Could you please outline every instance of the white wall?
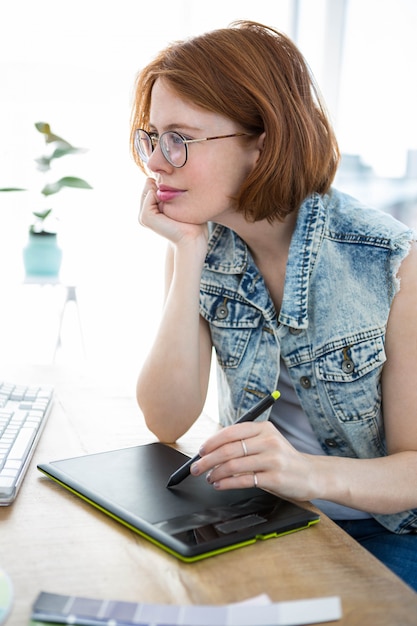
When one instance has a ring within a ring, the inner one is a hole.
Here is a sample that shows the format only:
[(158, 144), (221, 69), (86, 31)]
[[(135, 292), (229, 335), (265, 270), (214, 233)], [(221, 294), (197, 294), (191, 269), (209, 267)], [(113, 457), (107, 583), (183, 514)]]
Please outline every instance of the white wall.
[[(391, 171), (400, 171), (406, 146), (416, 148), (417, 136), (414, 115), (416, 109), (416, 3), (412, 0), (349, 0), (346, 18), (348, 27), (343, 66), (334, 78), (329, 76), (329, 34), (334, 31), (328, 21), (329, 5), (343, 4), (343, 0), (227, 0), (213, 0), (207, 4), (191, 0), (151, 3), (134, 0), (103, 1), (15, 0), (0, 5), (0, 185), (38, 186), (32, 159), (42, 151), (42, 138), (33, 128), (34, 121), (48, 121), (56, 132), (78, 146), (90, 148), (86, 155), (62, 165), (62, 173), (84, 176), (94, 187), (93, 192), (65, 191), (56, 197), (63, 223), (61, 240), (65, 251), (63, 278), (77, 283), (87, 349), (90, 360), (116, 372), (127, 370), (134, 378), (156, 332), (161, 303), (164, 242), (137, 226), (136, 215), (143, 178), (130, 158), (128, 143), (131, 94), (136, 72), (169, 41), (224, 26), (234, 19), (252, 19), (272, 25), (292, 35), (298, 34), (298, 41), (329, 101), (343, 148), (364, 154), (386, 172), (389, 155)], [(17, 286), (22, 278), (21, 250), (26, 236), (26, 225), (38, 194), (0, 195), (0, 284)], [(2, 349), (0, 361), (24, 359), (23, 347), (11, 354)], [(0, 328), (15, 321), (9, 305), (0, 314)], [(299, 9), (298, 29), (294, 30), (294, 9)], [(335, 97), (334, 83), (341, 83), (340, 98)], [(338, 37), (333, 38), (333, 50), (337, 52)]]

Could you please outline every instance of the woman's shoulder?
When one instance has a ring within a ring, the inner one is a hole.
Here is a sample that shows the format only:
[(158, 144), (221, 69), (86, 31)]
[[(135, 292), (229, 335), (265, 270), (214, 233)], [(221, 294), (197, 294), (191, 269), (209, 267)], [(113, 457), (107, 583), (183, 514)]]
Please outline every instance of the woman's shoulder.
[(416, 232), (408, 226), (395, 218), (387, 212), (369, 206), (352, 196), (333, 187), (328, 194), (322, 198), (327, 215), (327, 230), (331, 235), (354, 239), (357, 237), (363, 240), (367, 239), (376, 244), (379, 240), (381, 245), (388, 244), (397, 240), (416, 241)]

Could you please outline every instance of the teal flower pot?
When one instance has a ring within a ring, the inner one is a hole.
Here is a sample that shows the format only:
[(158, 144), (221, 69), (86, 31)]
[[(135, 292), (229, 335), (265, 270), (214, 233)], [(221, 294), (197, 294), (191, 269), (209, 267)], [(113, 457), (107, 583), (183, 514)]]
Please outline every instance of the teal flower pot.
[(30, 277), (37, 276), (58, 278), (62, 260), (62, 251), (58, 244), (56, 233), (48, 233), (44, 232), (38, 233), (34, 233), (30, 232), (28, 242), (23, 251), (23, 257), (26, 276)]

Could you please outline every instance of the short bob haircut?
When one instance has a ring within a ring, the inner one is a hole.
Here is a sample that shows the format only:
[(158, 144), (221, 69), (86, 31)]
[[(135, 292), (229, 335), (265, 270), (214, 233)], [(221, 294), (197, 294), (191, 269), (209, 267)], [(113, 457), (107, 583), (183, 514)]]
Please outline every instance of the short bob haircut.
[(135, 152), (133, 145), (134, 130), (138, 128), (149, 129), (149, 118), (152, 88), (157, 78), (162, 78), (182, 98), (204, 109), (224, 116), (236, 122), (245, 132), (257, 135), (265, 132), (264, 148), (255, 167), (242, 186), (236, 201), (236, 208), (250, 221), (282, 219), (291, 212), (297, 209), (305, 198), (314, 192), (324, 194), (329, 190), (336, 172), (339, 160), (338, 144), (313, 77), (301, 53), (288, 37), (274, 29), (255, 22), (242, 20), (234, 22), (227, 28), (212, 31), (188, 40), (172, 43), (139, 73), (136, 80), (131, 122), (131, 149), (137, 163), (144, 172), (145, 167)]

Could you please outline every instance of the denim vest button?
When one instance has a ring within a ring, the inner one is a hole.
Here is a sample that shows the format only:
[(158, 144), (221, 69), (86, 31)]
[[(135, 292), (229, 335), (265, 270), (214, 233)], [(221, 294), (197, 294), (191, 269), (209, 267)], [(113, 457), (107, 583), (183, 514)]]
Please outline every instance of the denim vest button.
[(330, 439), (325, 439), (325, 443), (327, 447), (332, 448), (337, 448), (338, 446), (337, 442), (333, 439), (332, 439), (328, 438)]
[(302, 333), (302, 329), (301, 329), (290, 327), (289, 330), (290, 334), (295, 336), (300, 334)]
[(303, 388), (305, 389), (309, 389), (311, 386), (311, 382), (309, 378), (305, 376), (304, 376), (300, 378), (300, 382)]
[(354, 364), (352, 360), (348, 358), (346, 359), (344, 359), (342, 363), (342, 369), (344, 373), (348, 374), (353, 372), (354, 370)]
[(220, 304), (216, 309), (216, 317), (221, 320), (226, 318), (228, 315), (228, 309), (226, 305), (224, 304)]

